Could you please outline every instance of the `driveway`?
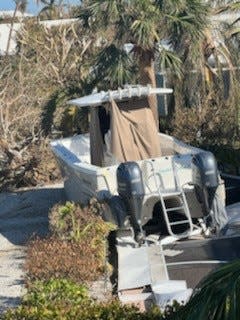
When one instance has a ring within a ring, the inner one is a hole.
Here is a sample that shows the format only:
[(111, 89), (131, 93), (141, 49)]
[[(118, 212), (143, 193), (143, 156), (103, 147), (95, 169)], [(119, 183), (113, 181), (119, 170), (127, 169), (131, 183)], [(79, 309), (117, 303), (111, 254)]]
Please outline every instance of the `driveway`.
[(65, 199), (63, 185), (54, 185), (30, 190), (13, 193), (0, 193), (0, 313), (10, 307), (14, 307), (19, 304), (21, 297), (24, 293), (24, 268), (23, 268), (26, 252), (26, 246), (29, 240), (35, 236), (45, 236), (48, 232), (48, 212), (53, 205)]

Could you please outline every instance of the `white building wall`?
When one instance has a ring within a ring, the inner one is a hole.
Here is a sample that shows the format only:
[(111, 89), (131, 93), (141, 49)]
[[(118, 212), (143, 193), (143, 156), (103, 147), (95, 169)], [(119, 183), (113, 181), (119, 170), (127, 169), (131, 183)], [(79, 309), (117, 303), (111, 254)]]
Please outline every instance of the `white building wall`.
[[(6, 52), (7, 44), (9, 36), (11, 25), (11, 24), (7, 23), (9, 24), (0, 24), (0, 55), (4, 55)], [(48, 27), (55, 26), (72, 23), (78, 20), (79, 19), (63, 19), (59, 20), (48, 20), (40, 21), (40, 24), (42, 24)], [(10, 43), (9, 54), (14, 54), (16, 51), (16, 32), (20, 30), (22, 23), (14, 23), (13, 28), (13, 30)]]

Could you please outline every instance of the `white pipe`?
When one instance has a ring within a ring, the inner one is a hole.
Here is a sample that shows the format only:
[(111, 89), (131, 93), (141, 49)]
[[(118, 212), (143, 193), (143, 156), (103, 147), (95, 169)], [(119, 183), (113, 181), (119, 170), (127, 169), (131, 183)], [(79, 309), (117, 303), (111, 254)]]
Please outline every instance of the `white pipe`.
[(183, 265), (200, 264), (214, 264), (227, 263), (230, 261), (222, 260), (197, 260), (195, 261), (185, 261), (179, 262), (167, 263), (167, 266)]

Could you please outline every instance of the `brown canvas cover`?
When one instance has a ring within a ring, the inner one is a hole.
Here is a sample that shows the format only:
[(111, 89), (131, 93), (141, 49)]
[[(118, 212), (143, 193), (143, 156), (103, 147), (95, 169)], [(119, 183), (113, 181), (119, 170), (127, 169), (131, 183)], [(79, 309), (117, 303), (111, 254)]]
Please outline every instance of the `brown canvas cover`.
[(111, 115), (111, 152), (119, 162), (132, 161), (136, 161), (161, 156), (159, 137), (155, 120), (147, 98), (142, 99), (135, 99), (125, 102), (116, 102), (112, 100), (110, 109)]
[[(128, 101), (115, 103), (117, 102), (112, 100), (109, 105), (108, 109), (110, 109), (111, 121), (110, 129), (111, 133), (110, 151), (118, 162), (135, 161), (162, 156), (161, 153), (158, 131), (155, 119), (149, 103), (149, 97), (140, 99), (136, 98)], [(91, 154), (91, 163), (98, 166), (104, 166), (103, 143), (98, 115), (98, 108), (91, 108), (90, 134)]]

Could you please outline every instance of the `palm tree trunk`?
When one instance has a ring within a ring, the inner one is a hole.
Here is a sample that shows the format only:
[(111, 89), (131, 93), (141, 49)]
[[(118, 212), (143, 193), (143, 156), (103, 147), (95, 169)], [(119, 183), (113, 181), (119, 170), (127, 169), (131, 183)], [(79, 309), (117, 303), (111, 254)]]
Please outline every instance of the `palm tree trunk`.
[(16, 2), (16, 3), (13, 16), (11, 22), (9, 33), (7, 44), (5, 55), (8, 56), (10, 45), (11, 40), (12, 36), (14, 23), (16, 16), (18, 10), (20, 5), (20, 2)]
[[(138, 48), (137, 53), (138, 53), (139, 61), (140, 84), (145, 85), (151, 85), (152, 87), (156, 87), (156, 81), (154, 65), (154, 56), (153, 52), (149, 50), (145, 50)], [(158, 129), (159, 125), (159, 121), (158, 112), (157, 99), (156, 95), (152, 95), (148, 97), (148, 102), (151, 109), (153, 113), (155, 121)]]

